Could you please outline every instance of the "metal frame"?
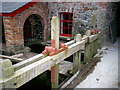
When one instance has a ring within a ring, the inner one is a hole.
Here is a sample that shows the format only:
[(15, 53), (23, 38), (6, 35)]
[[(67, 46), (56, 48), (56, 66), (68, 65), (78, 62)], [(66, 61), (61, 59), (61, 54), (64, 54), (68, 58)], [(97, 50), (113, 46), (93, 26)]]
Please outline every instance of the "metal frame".
[[(73, 17), (73, 13), (67, 12), (63, 12), (59, 13), (60, 15), (60, 36), (72, 37), (72, 27)], [(63, 22), (63, 27), (62, 25)], [(63, 15), (63, 16), (62, 17), (62, 15)]]

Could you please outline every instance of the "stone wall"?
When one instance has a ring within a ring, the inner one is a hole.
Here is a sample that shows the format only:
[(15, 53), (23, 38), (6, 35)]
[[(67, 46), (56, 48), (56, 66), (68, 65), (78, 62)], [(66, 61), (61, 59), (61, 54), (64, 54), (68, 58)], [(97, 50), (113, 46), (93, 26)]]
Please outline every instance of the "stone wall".
[(59, 12), (72, 12), (74, 16), (73, 17), (73, 22), (74, 20), (73, 27), (73, 36), (77, 33), (81, 33), (82, 35), (87, 31), (85, 30), (89, 30), (99, 28), (101, 30), (105, 29), (104, 28), (104, 26), (106, 15), (106, 13), (107, 3), (102, 3), (98, 2), (96, 3), (92, 2), (88, 3), (80, 2), (75, 2), (67, 3), (69, 2), (64, 3), (60, 2), (61, 3), (49, 3), (49, 8), (50, 18), (55, 15), (55, 16), (59, 16)]
[[(119, 10), (119, 6), (118, 8), (119, 3), (117, 1), (116, 3), (110, 2), (92, 2), (88, 3), (80, 2), (73, 2), (69, 3), (67, 2), (61, 3), (63, 2), (57, 3), (57, 2), (55, 3), (49, 3), (50, 13), (49, 11), (50, 15), (50, 18), (55, 15), (58, 16), (59, 16), (59, 12), (72, 12), (74, 14), (73, 21), (74, 19), (73, 28), (73, 36), (77, 33), (81, 33), (82, 35), (84, 34), (86, 30), (97, 29), (101, 30), (103, 34), (104, 41), (110, 41), (115, 42), (115, 40), (116, 36), (120, 35), (119, 31), (118, 30), (118, 26), (119, 20), (117, 20), (119, 16), (118, 17)], [(116, 29), (113, 32), (112, 31), (111, 33), (112, 29)], [(115, 34), (119, 33), (118, 34), (118, 35)]]
[(105, 27), (104, 38), (105, 36), (105, 41), (108, 41), (114, 43), (116, 40), (119, 35), (120, 37), (120, 33), (119, 24), (120, 23), (119, 20), (120, 22), (119, 18), (120, 12), (119, 7), (120, 9), (119, 5), (120, 3), (118, 2), (110, 2), (109, 4), (108, 2), (107, 13), (106, 11), (106, 16), (105, 21), (106, 19)]
[(23, 30), (25, 21), (30, 15), (35, 14), (39, 15), (42, 19), (42, 23), (44, 24), (43, 35), (43, 42), (46, 42), (48, 35), (48, 27), (49, 29), (48, 25), (49, 27), (48, 23), (49, 25), (48, 12), (48, 8), (47, 3), (42, 3), (38, 2), (40, 3), (36, 3), (28, 8), (27, 8), (23, 11), (22, 11), (18, 14), (17, 14), (13, 17), (7, 16), (3, 16), (4, 28), (5, 33), (6, 45), (9, 50), (12, 50), (12, 52), (16, 52), (14, 51), (19, 50), (23, 48), (24, 48), (24, 37), (23, 33), (24, 34)]

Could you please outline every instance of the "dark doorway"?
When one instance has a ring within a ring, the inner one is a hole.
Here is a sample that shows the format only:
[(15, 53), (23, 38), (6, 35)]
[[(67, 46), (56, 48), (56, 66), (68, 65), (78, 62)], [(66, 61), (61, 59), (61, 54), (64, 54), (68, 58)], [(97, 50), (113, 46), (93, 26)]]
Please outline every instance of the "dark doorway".
[(0, 32), (2, 35), (2, 41), (1, 39), (2, 43), (5, 43), (5, 36), (4, 29), (4, 25), (2, 17), (0, 18), (2, 23), (1, 22), (2, 26), (1, 24), (2, 27), (0, 31)]
[(42, 21), (43, 21), (41, 17), (39, 15), (33, 14), (29, 16), (26, 20), (24, 26), (24, 44), (25, 46), (32, 45), (38, 43), (40, 43), (42, 41), (43, 27)]
[(120, 8), (119, 4), (120, 4), (119, 2), (111, 2), (110, 6), (111, 4), (110, 8), (111, 6), (111, 17), (112, 19), (110, 23), (110, 31), (112, 42), (113, 43), (115, 43), (117, 39), (118, 36), (119, 38), (120, 34), (120, 30), (119, 27), (120, 29), (119, 25), (120, 23), (119, 16), (120, 12)]

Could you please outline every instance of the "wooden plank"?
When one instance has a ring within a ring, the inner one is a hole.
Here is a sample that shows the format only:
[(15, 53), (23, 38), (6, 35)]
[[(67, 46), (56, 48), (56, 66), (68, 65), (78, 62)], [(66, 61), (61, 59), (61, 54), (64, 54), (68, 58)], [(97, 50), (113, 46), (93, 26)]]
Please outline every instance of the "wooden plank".
[[(58, 17), (57, 16), (53, 16), (55, 17), (52, 17), (51, 26), (51, 44), (52, 44), (52, 40), (56, 42), (53, 43), (55, 47), (55, 48), (59, 49), (59, 37), (60, 25), (60, 21)], [(52, 47), (53, 47), (54, 46), (52, 46)]]
[(91, 54), (92, 47), (91, 49), (91, 44), (89, 42), (85, 44), (84, 57), (84, 63), (86, 63), (90, 61), (92, 57), (92, 52)]
[(12, 60), (12, 61), (19, 62), (23, 61), (23, 59), (16, 58), (8, 56), (2, 55), (0, 55), (0, 57)]
[(93, 35), (89, 36), (89, 42), (92, 42), (98, 38), (98, 34)]
[(102, 32), (100, 30), (98, 33), (98, 48), (101, 48), (102, 47), (103, 39)]
[(79, 50), (78, 53), (77, 51), (74, 55), (73, 53), (73, 74), (77, 72), (80, 68), (80, 60), (81, 56), (80, 58), (81, 54)]
[(92, 16), (92, 25), (95, 30), (96, 27), (96, 16), (98, 15), (94, 14)]
[(59, 64), (54, 65), (56, 66), (51, 67), (51, 88), (53, 89), (58, 88), (59, 82)]
[(46, 57), (48, 55), (46, 54), (47, 55), (39, 54), (37, 55), (32, 57), (25, 60), (14, 65), (13, 66), (13, 67), (15, 71), (20, 69), (35, 62)]
[[(74, 54), (73, 55), (73, 73), (75, 73), (79, 70), (80, 66), (80, 63), (81, 53), (82, 52), (78, 51)], [(80, 42), (82, 39), (81, 34), (77, 34), (75, 40), (76, 42)]]
[(94, 42), (93, 51), (94, 49), (93, 53), (93, 56), (97, 54), (98, 44), (98, 40), (97, 38)]
[(0, 61), (0, 78), (2, 78), (2, 79), (7, 77), (13, 75), (14, 71), (14, 68), (12, 68), (12, 63), (9, 59), (5, 59), (5, 60)]
[(91, 59), (89, 60), (91, 60), (95, 53), (95, 48), (96, 50), (95, 46), (96, 48), (95, 44), (95, 40), (91, 42), (90, 41), (91, 48), (91, 52), (90, 50), (91, 54), (90, 52), (91, 56)]
[[(39, 54), (35, 56), (34, 56), (23, 61), (13, 65), (13, 67), (15, 71), (21, 69), (21, 68), (33, 63), (37, 61), (46, 57), (48, 55), (46, 54), (47, 55)], [(65, 43), (65, 45), (69, 45), (68, 46), (76, 42), (73, 40), (72, 41)]]
[(19, 58), (23, 56), (22, 52), (21, 54), (16, 54), (9, 57), (13, 58)]
[(81, 42), (78, 42), (68, 47), (68, 49), (56, 55), (52, 56), (48, 56), (44, 58), (29, 65), (16, 71), (11, 77), (7, 78), (4, 79), (5, 87), (6, 88), (17, 88), (21, 86), (32, 79), (39, 75), (47, 70), (48, 70), (56, 64), (60, 63), (62, 61), (66, 58), (70, 56), (81, 49), (81, 48), (85, 43), (86, 42), (82, 40)]
[(86, 44), (88, 41), (88, 36), (84, 35), (82, 39), (83, 41), (84, 39)]
[(91, 37), (91, 31), (89, 30), (87, 30), (85, 34), (85, 35), (89, 37), (90, 35)]
[(96, 41), (100, 39), (98, 39), (100, 32), (97, 33), (97, 34), (89, 36), (89, 41), (85, 44), (84, 57), (84, 63), (85, 63), (89, 62), (92, 58), (97, 52), (98, 44), (97, 46), (98, 41)]
[(68, 46), (69, 46), (75, 43), (75, 40), (72, 40), (66, 43), (64, 44)]

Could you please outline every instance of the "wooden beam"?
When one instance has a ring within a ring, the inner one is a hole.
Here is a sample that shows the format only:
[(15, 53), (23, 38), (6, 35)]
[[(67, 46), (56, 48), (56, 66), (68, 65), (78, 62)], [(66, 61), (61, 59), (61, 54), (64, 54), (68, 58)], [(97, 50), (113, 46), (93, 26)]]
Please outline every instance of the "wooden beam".
[(88, 41), (88, 36), (84, 35), (83, 36), (82, 40), (85, 40), (85, 43), (89, 42)]
[(89, 37), (90, 35), (91, 37), (91, 31), (89, 30), (87, 30), (85, 34), (85, 35)]
[(48, 55), (46, 54), (47, 55), (39, 54), (35, 56), (34, 56), (23, 61), (13, 65), (13, 67), (15, 71), (20, 69), (35, 62), (44, 58)]
[[(0, 60), (0, 68), (1, 66), (0, 72), (1, 77), (0, 78), (0, 90), (1, 88), (1, 87), (6, 88), (17, 88), (21, 86), (37, 76), (50, 69), (54, 67), (54, 72), (55, 72), (57, 73), (53, 75), (59, 75), (58, 74), (58, 65), (59, 63), (68, 57), (74, 54), (80, 50), (82, 49), (82, 51), (84, 47), (87, 39), (85, 38), (84, 40), (82, 37), (82, 40), (77, 42), (77, 40), (80, 40), (76, 38), (77, 39), (72, 41), (66, 44), (68, 44), (69, 45), (67, 50), (66, 48), (66, 50), (59, 53), (53, 56), (47, 56), (47, 57), (40, 54), (28, 59), (17, 64), (13, 65), (9, 63), (9, 64), (2, 63)], [(56, 77), (59, 77), (57, 76), (56, 76), (54, 80), (55, 80), (56, 84), (55, 83), (51, 86), (56, 87), (57, 87), (58, 83), (58, 81)], [(3, 66), (5, 67), (6, 65), (10, 65), (4, 69), (3, 70)], [(80, 55), (76, 55), (77, 57)], [(16, 69), (14, 72), (15, 67)], [(3, 74), (4, 73), (3, 75), (2, 73), (1, 75), (1, 71)], [(94, 41), (93, 38), (92, 40)], [(6, 73), (7, 73), (9, 74), (5, 74)], [(88, 35), (87, 37), (89, 37)], [(9, 62), (8, 60), (7, 62)], [(56, 69), (57, 71), (55, 71)], [(2, 78), (3, 77), (5, 78)]]
[(59, 37), (60, 25), (60, 21), (58, 17), (57, 16), (53, 16), (55, 17), (52, 17), (51, 26), (51, 46), (56, 48), (59, 49)]
[(81, 49), (81, 47), (83, 47), (85, 43), (85, 41), (83, 40), (80, 42), (76, 42), (78, 43), (72, 44), (72, 45), (68, 47), (68, 49), (56, 55), (52, 56), (48, 56), (31, 64), (16, 71), (15, 71), (14, 75), (10, 76), (12, 77), (6, 78), (4, 80), (5, 88), (17, 88), (21, 86), (32, 79), (44, 72), (48, 70), (52, 67), (59, 63), (68, 57), (72, 55)]
[(13, 58), (19, 58), (23, 56), (22, 52), (21, 54), (16, 54), (9, 57)]
[(2, 55), (0, 55), (0, 57), (7, 59), (9, 59), (16, 62), (20, 62), (24, 60), (22, 59), (16, 58), (8, 56)]
[(94, 30), (96, 26), (96, 14), (93, 14), (92, 17), (92, 24)]
[(94, 41), (98, 38), (98, 34), (93, 35), (89, 36), (89, 42), (93, 42)]
[(66, 43), (64, 44), (68, 46), (69, 46), (75, 43), (75, 40), (72, 40)]
[(101, 48), (103, 44), (101, 43), (103, 43), (103, 39), (102, 32), (100, 30), (98, 33), (98, 48)]
[[(74, 54), (73, 55), (73, 74), (77, 72), (79, 70), (80, 66), (81, 53), (82, 52), (78, 51)], [(77, 42), (80, 42), (82, 39), (81, 34), (77, 34), (75, 38), (76, 43)]]
[(58, 88), (59, 80), (59, 64), (54, 65), (56, 66), (51, 67), (51, 88), (54, 89)]
[(9, 59), (5, 59), (5, 60), (0, 61), (0, 80), (2, 77), (2, 79), (7, 77), (13, 75), (14, 71), (14, 68), (12, 67), (12, 63)]
[[(35, 56), (34, 56), (23, 61), (13, 65), (13, 67), (15, 71), (20, 69), (35, 62), (44, 58), (49, 54), (43, 55), (44, 54), (39, 54)], [(66, 43), (64, 44), (68, 46), (69, 46), (73, 44), (75, 44), (75, 40), (71, 40), (73, 41), (70, 41)]]
[[(60, 21), (58, 17), (57, 16), (53, 16), (55, 17), (52, 17), (51, 26), (51, 47), (56, 47), (54, 48), (59, 49), (59, 37), (60, 25)], [(56, 66), (51, 67), (51, 87), (52, 89), (57, 88), (58, 88), (59, 80), (59, 64), (54, 65)]]
[(84, 63), (90, 62), (90, 61), (92, 58), (97, 52), (97, 47), (96, 49), (97, 45), (98, 44), (94, 44), (96, 43), (98, 39), (99, 33), (95, 34), (96, 35), (91, 35), (89, 29), (86, 33), (86, 34), (88, 37), (88, 41), (85, 45), (84, 56)]

